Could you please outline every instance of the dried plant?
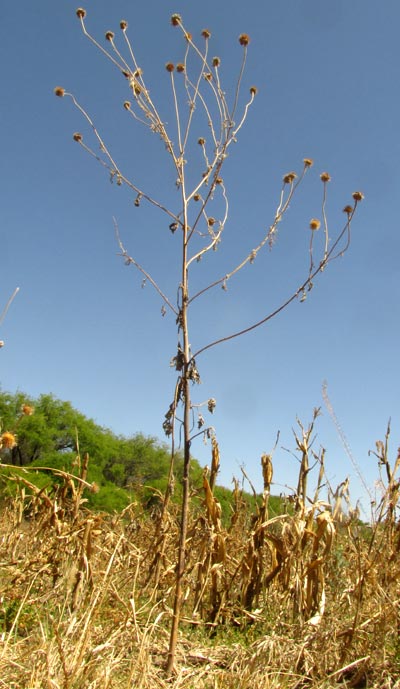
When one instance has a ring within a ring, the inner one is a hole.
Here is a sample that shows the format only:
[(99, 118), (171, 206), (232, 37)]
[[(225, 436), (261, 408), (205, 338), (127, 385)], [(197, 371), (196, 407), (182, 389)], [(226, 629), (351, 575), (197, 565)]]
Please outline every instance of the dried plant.
[[(183, 492), (175, 575), (175, 591), (167, 668), (170, 673), (174, 669), (179, 624), (184, 595), (182, 587), (187, 564), (187, 541), (189, 518), (189, 474), (192, 442), (198, 436), (214, 438), (213, 428), (204, 420), (201, 410), (206, 407), (211, 414), (216, 406), (214, 398), (194, 404), (192, 387), (201, 381), (197, 363), (204, 352), (222, 343), (254, 330), (267, 322), (296, 300), (304, 301), (316, 278), (330, 262), (343, 255), (349, 247), (351, 222), (363, 196), (361, 192), (353, 192), (353, 203), (344, 208), (346, 217), (342, 228), (333, 236), (329, 233), (326, 211), (327, 195), (330, 176), (325, 172), (321, 174), (322, 189), (321, 220), (314, 218), (310, 221), (309, 268), (298, 286), (273, 312), (265, 314), (254, 323), (195, 348), (190, 337), (190, 307), (206, 293), (218, 287), (226, 290), (229, 282), (247, 265), (260, 258), (264, 248), (272, 247), (278, 236), (278, 229), (313, 163), (309, 157), (304, 159), (299, 174), (291, 171), (284, 175), (275, 213), (270, 223), (253, 246), (244, 249), (243, 258), (225, 274), (193, 293), (190, 289), (190, 277), (193, 267), (219, 248), (225, 235), (229, 216), (228, 192), (222, 175), (229, 151), (238, 137), (256, 97), (257, 89), (251, 85), (247, 97), (242, 95), (245, 65), (250, 41), (248, 34), (240, 34), (238, 41), (242, 55), (235, 86), (231, 98), (226, 94), (220, 73), (221, 57), (210, 57), (211, 32), (203, 29), (200, 45), (195, 41), (178, 13), (171, 16), (171, 23), (181, 36), (182, 56), (178, 63), (167, 62), (165, 66), (175, 120), (171, 126), (166, 123), (129, 38), (128, 23), (123, 19), (120, 24), (121, 42), (111, 30), (105, 33), (106, 48), (87, 29), (85, 9), (79, 7), (77, 14), (83, 33), (91, 43), (125, 77), (128, 97), (122, 104), (134, 124), (147, 128), (159, 137), (173, 168), (180, 200), (176, 208), (169, 208), (149, 193), (120, 166), (87, 110), (72, 93), (59, 86), (54, 90), (57, 96), (71, 99), (88, 127), (92, 142), (77, 131), (72, 138), (103, 167), (118, 186), (124, 185), (132, 196), (136, 207), (148, 204), (158, 209), (165, 219), (176, 245), (176, 260), (180, 270), (177, 301), (164, 291), (155, 277), (130, 254), (123, 241), (116, 220), (114, 225), (121, 256), (126, 264), (134, 266), (154, 288), (160, 297), (162, 314), (172, 313), (177, 323), (177, 348), (170, 364), (177, 370), (176, 386), (163, 423), (164, 431), (171, 439), (171, 465), (169, 485), (164, 502), (154, 563), (156, 582), (160, 577), (160, 564), (165, 558), (168, 534), (164, 524), (174, 480), (174, 463), (178, 426), (184, 455)], [(213, 473), (204, 479), (207, 508), (207, 521), (212, 544), (209, 558), (202, 554), (198, 566), (198, 606), (202, 595), (200, 571), (212, 571), (215, 585), (213, 608), (216, 615), (221, 602), (217, 594), (219, 573), (224, 563), (217, 504), (212, 496)], [(258, 596), (259, 582), (258, 566), (253, 563), (244, 597), (249, 601)], [(256, 552), (264, 540), (264, 519), (267, 513), (268, 488), (265, 493), (265, 503), (258, 516), (259, 526), (253, 545)], [(313, 537), (315, 555), (325, 530), (325, 522), (321, 521)], [(320, 248), (316, 237), (318, 229), (323, 236)], [(197, 165), (196, 146), (202, 163)], [(308, 475), (304, 467), (302, 480)]]

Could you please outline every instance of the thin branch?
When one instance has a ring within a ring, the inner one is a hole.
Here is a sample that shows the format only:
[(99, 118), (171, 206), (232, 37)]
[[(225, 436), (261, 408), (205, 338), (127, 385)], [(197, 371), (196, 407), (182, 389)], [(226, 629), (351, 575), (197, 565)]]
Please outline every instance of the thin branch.
[(158, 293), (161, 297), (164, 302), (173, 312), (178, 317), (178, 310), (173, 306), (168, 298), (162, 291), (156, 282), (146, 270), (134, 259), (128, 254), (124, 246), (120, 237), (118, 225), (116, 220), (114, 216), (113, 220), (116, 237), (121, 250), (121, 255), (126, 259), (127, 263), (134, 265), (144, 276), (153, 286)]
[(19, 291), (20, 287), (17, 287), (12, 294), (8, 300), (0, 316), (0, 325), (2, 324), (11, 304)]
[(67, 92), (63, 95), (70, 97), (76, 107), (81, 113), (87, 121), (92, 129), (95, 136), (99, 143), (100, 149), (107, 157), (111, 163), (111, 167), (97, 154), (88, 146), (83, 141), (80, 137), (75, 140), (91, 155), (108, 170), (111, 174), (116, 176), (142, 198), (146, 199), (150, 203), (164, 212), (176, 221), (178, 220), (175, 214), (160, 203), (144, 192), (127, 178), (120, 170), (119, 167), (106, 146), (97, 129), (94, 123), (85, 109), (80, 104), (72, 93)]
[(217, 345), (231, 340), (248, 333), (264, 324), (273, 318), (281, 312), (302, 293), (316, 276), (318, 274), (323, 271), (329, 261), (338, 256), (332, 256), (333, 251), (336, 249), (338, 243), (344, 235), (349, 230), (350, 216), (345, 226), (325, 258), (320, 263), (318, 267), (313, 272), (293, 294), (282, 304), (272, 312), (257, 322), (239, 331), (232, 334), (216, 340), (206, 345), (198, 350), (193, 354), (192, 358), (196, 358), (205, 351)]
[(280, 199), (276, 212), (274, 220), (267, 232), (255, 249), (254, 249), (233, 269), (222, 277), (211, 283), (192, 296), (190, 301), (193, 301), (210, 289), (226, 282), (234, 275), (238, 272), (248, 263), (252, 263), (261, 249), (268, 243), (272, 246), (273, 237), (276, 233), (278, 224), (281, 222), (283, 216), (288, 209), (294, 193), (304, 178), (308, 168), (304, 167), (303, 171), (296, 184), (291, 183), (289, 193), (285, 201), (284, 198), (284, 192), (287, 186), (284, 182), (281, 192)]

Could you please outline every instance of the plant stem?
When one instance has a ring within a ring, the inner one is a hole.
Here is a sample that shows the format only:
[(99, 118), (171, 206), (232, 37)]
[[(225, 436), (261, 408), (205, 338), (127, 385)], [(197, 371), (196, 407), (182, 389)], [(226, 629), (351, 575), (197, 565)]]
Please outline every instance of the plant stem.
[(184, 410), (183, 419), (184, 450), (183, 483), (183, 489), (181, 509), (181, 517), (177, 563), (173, 612), (166, 670), (168, 674), (174, 673), (176, 651), (182, 602), (182, 582), (186, 565), (186, 544), (188, 524), (190, 482), (189, 477), (191, 455), (190, 451), (191, 441), (190, 432), (191, 420), (190, 416), (191, 406), (189, 367), (191, 356), (190, 352), (188, 318), (189, 297), (187, 256), (188, 252), (189, 230), (187, 212), (187, 202), (185, 195), (183, 169), (181, 177), (182, 183), (183, 209), (184, 220), (183, 225), (181, 296), (179, 326), (182, 331), (184, 363), (182, 374), (182, 393)]

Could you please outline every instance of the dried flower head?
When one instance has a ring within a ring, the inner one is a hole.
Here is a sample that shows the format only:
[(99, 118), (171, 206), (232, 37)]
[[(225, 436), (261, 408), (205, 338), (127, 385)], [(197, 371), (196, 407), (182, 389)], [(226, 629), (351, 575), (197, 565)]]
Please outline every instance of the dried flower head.
[(166, 70), (171, 73), (174, 71), (174, 64), (170, 62), (167, 62), (165, 66)]
[(207, 403), (208, 411), (212, 414), (216, 406), (216, 402), (215, 398), (210, 398)]
[(120, 23), (120, 27), (122, 31), (126, 31), (128, 27), (128, 24), (126, 20), (121, 20)]
[(106, 41), (107, 40), (111, 42), (113, 41), (115, 34), (111, 31), (107, 31), (105, 34)]
[(77, 132), (76, 131), (73, 135), (73, 137), (74, 141), (79, 142), (81, 142), (83, 137), (82, 137), (81, 133)]
[(33, 415), (34, 411), (34, 407), (31, 405), (27, 404), (23, 404), (21, 408), (22, 414), (26, 416), (30, 416)]
[(310, 158), (304, 158), (303, 161), (305, 167), (307, 167), (307, 168), (312, 166), (314, 161)]
[(126, 110), (129, 110), (131, 108), (131, 104), (130, 101), (124, 101), (123, 106)]
[(358, 202), (362, 201), (364, 199), (364, 195), (362, 192), (358, 191), (357, 191), (353, 193), (352, 196), (355, 201)]
[(213, 77), (211, 73), (204, 73), (204, 77), (206, 80), (211, 81)]
[(169, 225), (170, 232), (174, 234), (178, 228), (179, 226), (177, 222), (174, 222)]
[(197, 202), (200, 201), (201, 197), (201, 195), (200, 194), (196, 194), (193, 196), (193, 200)]
[(223, 183), (223, 179), (221, 177), (217, 177), (215, 180), (215, 184), (217, 185), (221, 185)]
[(0, 437), (0, 447), (6, 448), (7, 449), (11, 449), (15, 447), (17, 443), (16, 442), (16, 437), (13, 433), (9, 432), (4, 432)]
[(207, 222), (209, 226), (213, 226), (216, 222), (215, 218), (211, 217), (208, 217)]
[(175, 13), (171, 16), (171, 24), (174, 26), (178, 26), (180, 23), (181, 25), (181, 17), (179, 14)]
[(178, 63), (176, 67), (177, 72), (179, 73), (183, 73), (185, 70), (185, 65), (182, 63)]
[(321, 225), (321, 221), (315, 218), (312, 218), (310, 221), (310, 229), (314, 231), (319, 229)]
[(79, 19), (81, 19), (85, 18), (86, 14), (86, 10), (82, 8), (78, 8), (76, 11), (76, 14)]
[(294, 172), (292, 171), (284, 175), (283, 180), (285, 184), (292, 184), (295, 179), (297, 178), (297, 174)]
[(321, 182), (322, 180), (325, 184), (326, 183), (332, 180), (329, 173), (327, 172), (323, 172), (320, 176)]
[(3, 340), (0, 340), (0, 348), (4, 347), (5, 343)]
[(211, 32), (207, 29), (203, 29), (201, 33), (201, 34), (206, 40), (210, 38), (211, 36)]
[(349, 215), (352, 214), (354, 209), (353, 208), (351, 205), (347, 205), (343, 208), (343, 212)]
[(256, 86), (251, 86), (250, 89), (250, 94), (253, 96), (257, 95), (258, 90)]
[(248, 46), (248, 45), (250, 41), (250, 37), (247, 35), (249, 34), (242, 33), (244, 34), (240, 34), (239, 39), (238, 38), (240, 45), (244, 46)]
[(201, 146), (203, 146), (205, 143), (205, 139), (202, 137), (201, 136), (198, 140), (198, 144)]
[(54, 90), (54, 94), (59, 97), (63, 97), (65, 94), (65, 89), (61, 87), (57, 86)]
[(219, 57), (215, 56), (214, 58), (213, 56), (212, 65), (215, 67), (219, 67), (221, 63), (221, 59)]

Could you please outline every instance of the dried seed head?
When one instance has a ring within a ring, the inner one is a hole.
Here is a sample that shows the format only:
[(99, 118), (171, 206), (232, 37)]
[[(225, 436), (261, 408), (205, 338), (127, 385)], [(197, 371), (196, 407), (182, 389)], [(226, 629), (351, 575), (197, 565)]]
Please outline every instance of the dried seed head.
[(320, 176), (321, 182), (322, 180), (325, 184), (326, 183), (332, 180), (329, 173), (327, 172), (323, 172)]
[(248, 46), (248, 45), (250, 41), (250, 37), (247, 35), (249, 34), (242, 33), (244, 34), (240, 34), (239, 39), (238, 38), (240, 45), (244, 46)]
[(205, 79), (209, 81), (213, 80), (211, 79), (213, 78), (211, 73), (205, 73), (204, 76)]
[(65, 94), (65, 89), (61, 87), (57, 86), (54, 90), (54, 94), (59, 97), (63, 97)]
[(362, 192), (358, 191), (357, 191), (353, 193), (352, 196), (355, 201), (358, 202), (362, 201), (364, 199), (364, 195)]
[(206, 40), (210, 38), (211, 36), (211, 32), (207, 29), (203, 29), (201, 33), (201, 34)]
[(178, 226), (179, 226), (177, 222), (174, 222), (169, 225), (169, 228), (172, 234), (174, 234), (178, 228)]
[(81, 142), (83, 137), (82, 137), (81, 133), (77, 132), (76, 131), (73, 135), (73, 137), (74, 141), (79, 142)]
[(198, 140), (198, 144), (202, 146), (205, 144), (205, 139), (202, 137), (201, 136)]
[(171, 73), (174, 71), (174, 64), (170, 62), (167, 62), (165, 66), (166, 70)]
[(121, 20), (120, 23), (120, 27), (122, 31), (126, 31), (128, 27), (128, 24), (126, 20)]
[(174, 26), (178, 26), (180, 23), (181, 25), (181, 16), (178, 14), (176, 13), (171, 16), (171, 24)]
[(210, 216), (207, 220), (209, 226), (213, 226), (216, 222), (215, 218), (211, 217)]
[(82, 8), (78, 8), (76, 11), (76, 14), (79, 19), (81, 19), (85, 18), (86, 14), (86, 10)]
[(113, 41), (115, 34), (111, 31), (107, 31), (105, 34), (106, 41), (107, 40), (111, 42)]
[(28, 416), (29, 416), (33, 415), (34, 411), (34, 407), (30, 405), (27, 404), (23, 404), (21, 410), (23, 415)]
[(215, 398), (210, 398), (207, 403), (208, 411), (212, 414), (216, 406), (216, 402)]
[(318, 219), (314, 218), (310, 220), (310, 229), (314, 231), (319, 229), (321, 225), (321, 223)]
[(219, 67), (221, 63), (221, 62), (220, 58), (216, 56), (217, 57), (214, 57), (212, 61), (212, 65), (215, 67)]
[(7, 449), (11, 449), (15, 447), (17, 443), (16, 442), (16, 437), (13, 433), (9, 432), (4, 432), (0, 437), (0, 447), (6, 448)]
[(297, 174), (294, 172), (292, 171), (284, 175), (283, 180), (285, 184), (291, 184), (297, 178)]
[(200, 194), (196, 194), (193, 196), (193, 200), (197, 202), (200, 201), (201, 197)]
[(185, 70), (185, 65), (182, 63), (178, 63), (176, 67), (177, 72), (179, 73), (183, 73)]
[(217, 177), (215, 180), (215, 184), (217, 185), (221, 185), (223, 183), (223, 179), (221, 177)]
[(352, 214), (354, 209), (353, 208), (351, 205), (347, 205), (343, 208), (343, 212), (349, 215)]
[(131, 103), (128, 101), (124, 101), (123, 106), (126, 110), (130, 110), (131, 106)]
[(304, 158), (303, 161), (305, 167), (311, 167), (313, 164), (313, 160), (310, 158)]
[(3, 340), (0, 340), (0, 348), (4, 347), (5, 343)]
[(250, 89), (250, 94), (253, 96), (257, 95), (258, 90), (256, 86), (251, 86)]

